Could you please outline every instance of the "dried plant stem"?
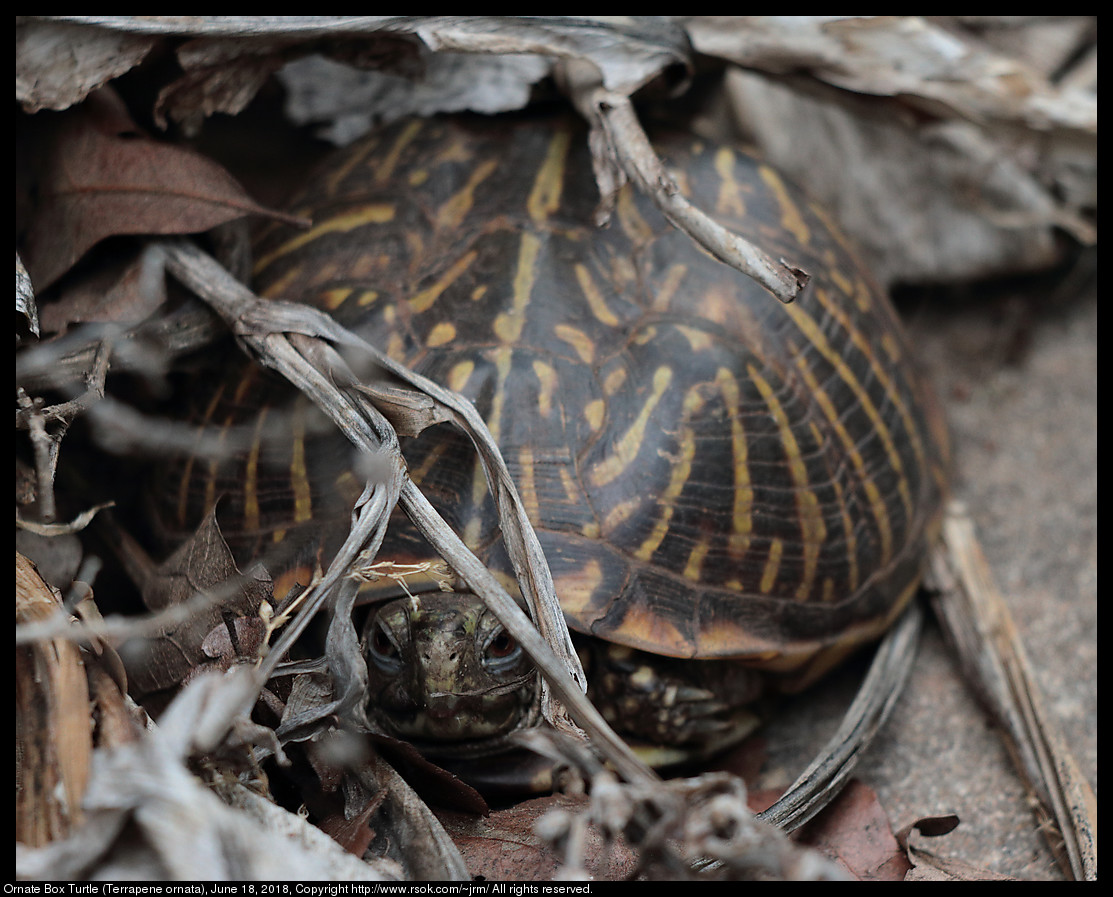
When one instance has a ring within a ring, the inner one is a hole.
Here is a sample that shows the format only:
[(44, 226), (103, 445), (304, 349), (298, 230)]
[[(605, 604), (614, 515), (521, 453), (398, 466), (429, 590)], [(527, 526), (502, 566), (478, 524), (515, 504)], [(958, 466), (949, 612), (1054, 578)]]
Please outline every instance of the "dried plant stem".
[(788, 831), (794, 830), (812, 818), (839, 794), (865, 751), (891, 712), (903, 690), (915, 658), (923, 621), (923, 609), (914, 602), (879, 645), (868, 673), (839, 727), (818, 756), (776, 803), (757, 816)]
[(974, 531), (973, 524), (962, 508), (952, 505), (944, 522), (942, 546), (933, 557), (933, 573), (940, 582), (936, 609), (949, 641), (957, 652), (968, 680), (1002, 727), (1010, 753), (1037, 804), (1042, 829), (1065, 871), (1076, 880), (1097, 880), (1097, 800), (1046, 711), (1021, 640), (1006, 603), (997, 588)]
[(809, 280), (809, 274), (785, 260), (775, 260), (755, 245), (723, 227), (685, 198), (653, 149), (628, 96), (603, 87), (598, 69), (583, 59), (564, 62), (560, 70), (565, 88), (574, 104), (591, 125), (591, 144), (596, 175), (605, 208), (613, 194), (628, 179), (653, 201), (672, 224), (721, 261), (753, 279), (783, 303), (792, 302)]

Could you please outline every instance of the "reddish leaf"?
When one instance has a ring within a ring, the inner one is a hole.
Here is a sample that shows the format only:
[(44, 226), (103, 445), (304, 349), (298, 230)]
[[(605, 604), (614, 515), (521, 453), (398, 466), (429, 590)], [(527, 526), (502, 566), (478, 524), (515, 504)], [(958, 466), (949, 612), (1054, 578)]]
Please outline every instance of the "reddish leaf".
[[(536, 822), (551, 810), (577, 813), (583, 810), (586, 799), (560, 795), (550, 795), (521, 803), (511, 808), (480, 817), (452, 812), (438, 812), (438, 817), (459, 849), (471, 875), (494, 881), (552, 881), (562, 869), (562, 858), (553, 852), (535, 832)], [(623, 879), (635, 870), (636, 858), (620, 845), (606, 846), (594, 826), (585, 832), (584, 862), (595, 878), (600, 880)]]
[(375, 832), (370, 825), (371, 818), (378, 809), (387, 792), (383, 791), (370, 798), (362, 809), (350, 819), (346, 819), (343, 813), (332, 814), (320, 823), (320, 828), (351, 854), (361, 858), (375, 836)]
[(24, 261), (38, 292), (54, 282), (99, 241), (115, 235), (180, 234), (200, 232), (251, 213), (292, 220), (255, 203), (224, 168), (195, 152), (147, 138), (138, 132), (113, 94), (104, 90), (91, 95), (84, 105), (65, 115), (47, 150), (47, 163), (40, 186), (40, 196), (28, 237)]
[(61, 334), (75, 324), (94, 322), (116, 322), (124, 324), (133, 324), (145, 319), (165, 300), (164, 279), (147, 277), (148, 268), (144, 263), (143, 254), (137, 252), (135, 256), (102, 266), (85, 277), (75, 278), (66, 283), (57, 297), (53, 297), (40, 308), (40, 326), (44, 334)]
[(835, 801), (799, 831), (796, 840), (815, 848), (838, 862), (857, 879), (865, 881), (903, 881), (911, 866), (893, 832), (889, 820), (872, 789), (853, 779)]

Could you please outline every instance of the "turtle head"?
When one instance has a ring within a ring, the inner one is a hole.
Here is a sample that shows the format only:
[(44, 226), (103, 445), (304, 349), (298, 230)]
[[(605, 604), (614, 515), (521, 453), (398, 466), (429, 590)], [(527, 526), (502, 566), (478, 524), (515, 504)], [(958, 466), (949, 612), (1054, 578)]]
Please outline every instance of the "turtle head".
[(397, 599), (380, 607), (369, 618), (364, 630), (363, 643), (369, 678), (367, 716), (388, 735), (414, 743), (428, 754), (474, 755), (497, 749), (505, 737), (533, 718), (538, 690), (538, 675), (528, 656), (481, 599), (469, 593), (435, 593)]

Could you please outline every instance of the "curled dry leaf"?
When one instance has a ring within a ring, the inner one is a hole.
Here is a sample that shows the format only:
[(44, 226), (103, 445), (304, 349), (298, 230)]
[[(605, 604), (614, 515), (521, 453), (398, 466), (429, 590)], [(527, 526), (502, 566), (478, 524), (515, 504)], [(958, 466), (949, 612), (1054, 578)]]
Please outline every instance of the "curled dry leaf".
[(758, 70), (783, 73), (806, 70), (820, 80), (845, 89), (878, 96), (898, 96), (935, 115), (946, 109), (949, 117), (1012, 124), (1040, 130), (1064, 129), (1093, 134), (1096, 129), (1096, 103), (1086, 96), (1059, 90), (1040, 72), (1021, 59), (992, 51), (981, 41), (921, 16), (684, 16), (683, 23), (698, 50)]
[(137, 34), (93, 28), (62, 22), (16, 22), (16, 98), (28, 112), (44, 109), (63, 110), (81, 101), (92, 91), (127, 71), (144, 59), (156, 42), (155, 38)]
[(201, 746), (197, 735), (228, 727), (229, 706), (242, 708), (244, 696), (252, 691), (251, 677), (209, 675), (193, 681), (170, 706), (157, 727), (135, 741), (95, 752), (84, 803), (88, 821), (69, 835), (37, 849), (16, 849), (16, 870), (20, 879), (156, 879), (369, 881), (398, 878), (398, 866), (389, 862), (364, 862), (351, 856), (317, 828), (252, 791), (240, 782), (216, 783), (211, 791), (182, 760)]
[[(161, 92), (156, 115), (191, 124), (214, 111), (233, 113), (243, 107), (268, 73), (298, 54), (320, 50), (361, 67), (420, 72), (421, 63), (415, 56), (455, 57), (433, 90), (402, 95), (379, 86), (360, 98), (354, 109), (394, 115), (468, 109), (491, 112), (520, 108), (529, 98), (529, 88), (547, 74), (553, 60), (575, 58), (587, 60), (601, 72), (606, 88), (628, 94), (664, 73), (684, 77), (690, 68), (690, 50), (684, 30), (665, 16), (94, 16), (24, 17), (21, 27), (30, 34), (66, 27), (90, 32), (95, 36), (119, 34), (144, 42), (169, 38), (192, 37), (175, 50), (185, 75)], [(24, 64), (24, 81), (37, 80), (50, 61), (31, 55)], [(470, 67), (466, 57), (481, 55), (502, 60), (493, 79), (490, 58)], [(533, 57), (529, 64), (519, 65), (513, 57)], [(81, 97), (80, 86), (74, 85), (68, 95)], [(117, 74), (131, 67), (126, 56)], [(350, 82), (342, 93), (352, 96)]]
[(68, 282), (58, 295), (46, 303), (42, 310), (42, 328), (45, 334), (61, 334), (80, 323), (115, 323), (123, 325), (134, 324), (146, 319), (166, 300), (165, 282), (156, 255), (149, 251), (141, 251), (132, 257), (90, 272), (87, 276)]
[[(163, 612), (167, 618), (154, 635), (145, 633), (122, 644), (120, 650), (136, 693), (141, 695), (165, 690), (182, 683), (197, 666), (213, 661), (213, 630), (226, 625), (226, 619), (256, 619), (261, 602), (271, 596), (270, 582), (256, 573), (243, 576), (236, 567), (230, 551), (221, 534), (213, 513), (202, 522), (197, 532), (157, 569), (145, 571), (146, 580), (142, 587), (144, 601), (152, 611)], [(248, 637), (255, 627), (249, 625), (244, 631)], [(180, 609), (181, 614), (168, 613)]]
[[(16, 647), (15, 704), (16, 755), (16, 841), (29, 845), (41, 845), (67, 835), (82, 819), (81, 799), (88, 781), (92, 744), (88, 687), (80, 650), (74, 642), (59, 638)], [(16, 552), (16, 624), (43, 621), (63, 612), (61, 602), (38, 574), (32, 563)]]
[(17, 252), (15, 260), (15, 275), (16, 309), (17, 315), (22, 315), (30, 332), (35, 336), (39, 336), (39, 328), (38, 311), (30, 278)]
[(223, 167), (190, 150), (153, 140), (139, 133), (111, 92), (101, 91), (91, 96), (85, 105), (66, 114), (46, 147), (37, 207), (27, 237), (24, 260), (36, 289), (40, 292), (64, 274), (97, 243), (112, 235), (197, 233), (249, 214), (271, 215), (293, 223), (305, 223), (257, 205)]
[(923, 839), (942, 835), (952, 830), (958, 823), (956, 816), (930, 817), (916, 821), (899, 832), (896, 837), (906, 851), (911, 868), (905, 878), (906, 881), (1013, 881), (1017, 879), (978, 867), (965, 861), (941, 857), (922, 847)]
[[(884, 282), (951, 282), (1043, 269), (1061, 260), (1063, 229), (1084, 245), (1096, 242), (1097, 170), (1096, 89), (1087, 89), (1029, 64), (1023, 56), (992, 50), (979, 35), (944, 17), (890, 16), (726, 17), (697, 15), (683, 20), (697, 50), (728, 62), (727, 103), (740, 130), (775, 165), (819, 199), (861, 247)], [(1085, 32), (1091, 17), (1069, 17)], [(1081, 54), (1088, 40), (1083, 32), (1073, 46)]]

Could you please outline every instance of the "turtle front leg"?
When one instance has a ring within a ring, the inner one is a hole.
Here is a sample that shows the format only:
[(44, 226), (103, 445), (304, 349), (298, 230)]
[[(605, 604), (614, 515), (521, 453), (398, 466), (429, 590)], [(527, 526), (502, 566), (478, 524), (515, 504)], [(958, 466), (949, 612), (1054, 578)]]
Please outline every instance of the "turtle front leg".
[(581, 646), (580, 654), (588, 673), (590, 698), (614, 729), (630, 739), (638, 748), (649, 748), (644, 757), (653, 765), (662, 766), (710, 756), (746, 738), (761, 722), (752, 705), (765, 691), (767, 675), (733, 661), (688, 660), (663, 657), (592, 639)]

